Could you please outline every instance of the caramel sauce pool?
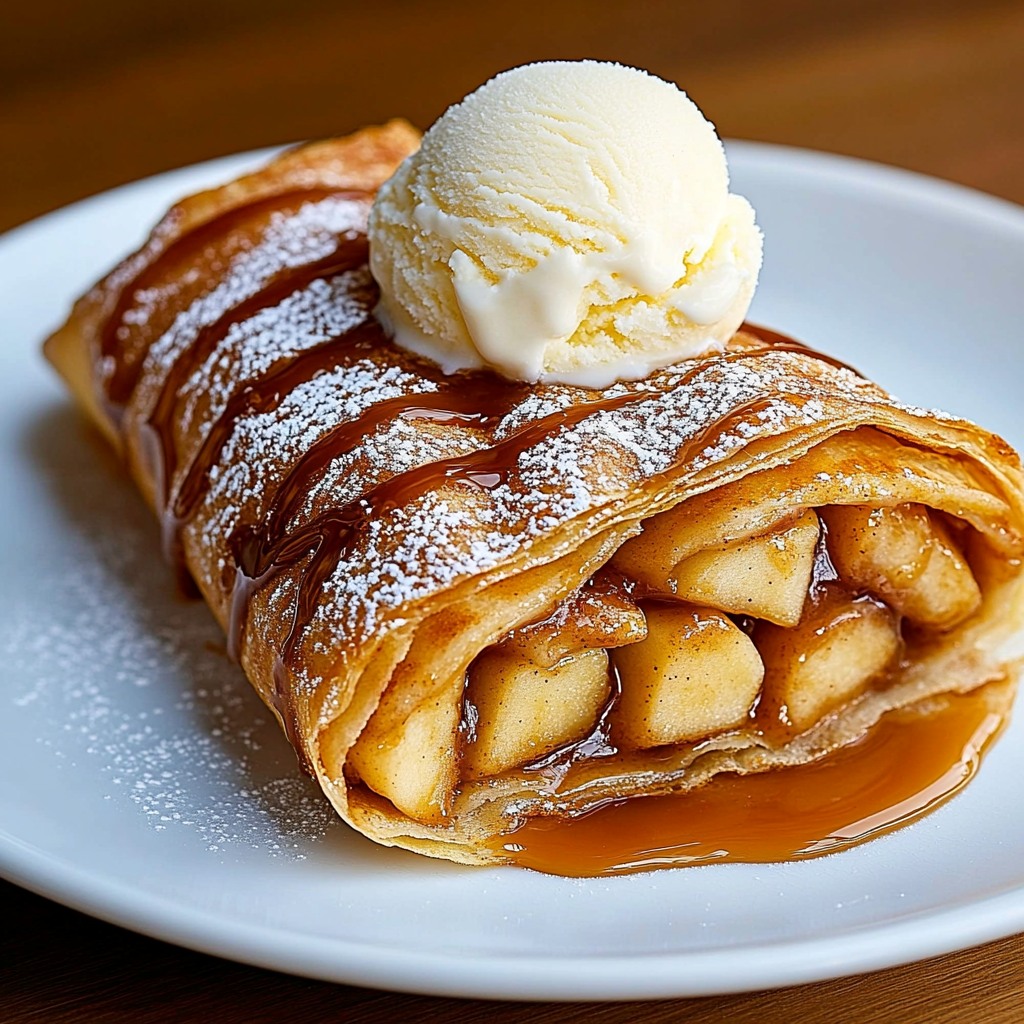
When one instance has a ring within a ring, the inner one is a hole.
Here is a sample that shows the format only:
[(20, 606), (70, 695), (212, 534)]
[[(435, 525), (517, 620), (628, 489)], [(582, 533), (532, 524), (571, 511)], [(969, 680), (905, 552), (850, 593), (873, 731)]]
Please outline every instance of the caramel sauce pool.
[(954, 795), (976, 772), (983, 754), (1000, 732), (1004, 719), (992, 711), (983, 694), (951, 697), (947, 706), (927, 715), (896, 713), (887, 716), (861, 740), (816, 762), (742, 777), (725, 773), (692, 793), (616, 801), (571, 821), (534, 818), (499, 842), (518, 865), (562, 876), (585, 877), (631, 873), (664, 867), (722, 863), (760, 863), (799, 860), (842, 850), (915, 821)]

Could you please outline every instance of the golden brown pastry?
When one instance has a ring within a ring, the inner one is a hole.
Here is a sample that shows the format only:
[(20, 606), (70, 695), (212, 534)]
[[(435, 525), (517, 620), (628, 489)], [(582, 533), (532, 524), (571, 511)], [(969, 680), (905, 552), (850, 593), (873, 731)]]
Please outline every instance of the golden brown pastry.
[(262, 171), (177, 204), (142, 247), (82, 298), (45, 350), (92, 419), (122, 451), (129, 470), (163, 522), (167, 549), (193, 576), (255, 688), (280, 720), (301, 761), (346, 821), (377, 841), (467, 863), (507, 859), (501, 838), (532, 815), (576, 815), (610, 799), (692, 789), (721, 772), (753, 773), (811, 761), (860, 738), (885, 714), (986, 685), (992, 707), (1005, 714), (1012, 692), (998, 645), (1016, 627), (1024, 526), (1019, 459), (1001, 440), (965, 421), (905, 406), (846, 367), (772, 331), (745, 326), (723, 352), (602, 389), (513, 383), (482, 371), (449, 375), (389, 342), (373, 316), (377, 292), (366, 265), (366, 220), (375, 189), (419, 141), (412, 128), (397, 122), (283, 154)]

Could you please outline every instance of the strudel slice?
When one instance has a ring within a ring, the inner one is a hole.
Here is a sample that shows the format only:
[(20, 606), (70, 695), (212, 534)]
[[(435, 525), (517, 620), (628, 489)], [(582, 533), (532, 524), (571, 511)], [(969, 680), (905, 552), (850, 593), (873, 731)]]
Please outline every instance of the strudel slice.
[(286, 153), (256, 173), (178, 203), (138, 250), (84, 296), (45, 350), (90, 416), (122, 452), (126, 465), (163, 524), (167, 551), (194, 579), (256, 690), (280, 721), (301, 762), (347, 822), (376, 841), (472, 864), (509, 859), (502, 838), (533, 817), (576, 817), (609, 801), (695, 789), (721, 773), (763, 773), (819, 759), (858, 740), (889, 713), (924, 714), (939, 695), (985, 689), (994, 710), (1005, 715), (1013, 692), (999, 644), (1017, 627), (1024, 530), (1020, 464), (1004, 442), (969, 422), (905, 406), (850, 369), (783, 336), (747, 325), (718, 353), (598, 390), (559, 384), (527, 386), (479, 370), (449, 374), (390, 343), (373, 315), (378, 293), (367, 268), (366, 220), (375, 189), (418, 142), (411, 128), (395, 123)]

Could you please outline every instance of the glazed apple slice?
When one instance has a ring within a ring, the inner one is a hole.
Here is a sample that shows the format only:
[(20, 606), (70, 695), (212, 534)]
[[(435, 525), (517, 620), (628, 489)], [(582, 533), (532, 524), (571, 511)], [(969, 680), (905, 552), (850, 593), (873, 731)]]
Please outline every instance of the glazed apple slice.
[(617, 580), (605, 574), (600, 574), (582, 587), (543, 621), (522, 627), (514, 631), (500, 646), (507, 651), (516, 650), (525, 658), (542, 667), (552, 667), (568, 656), (587, 649), (598, 648), (610, 649), (637, 642), (646, 635), (647, 629), (643, 614), (635, 602), (626, 594)]
[(443, 809), (454, 782), (454, 764), (461, 705), (445, 692), (415, 708), (388, 729), (381, 724), (393, 716), (373, 716), (349, 753), (348, 765), (369, 788), (390, 800), (399, 810), (420, 821), (437, 822), (443, 818)]
[(942, 521), (920, 504), (905, 504), (887, 508), (873, 508), (866, 506), (833, 506), (821, 511), (827, 525), (829, 554), (837, 571), (848, 584), (875, 594), (913, 622), (937, 629), (948, 629), (960, 623), (977, 609), (981, 601), (979, 587), (959, 547)]
[(760, 690), (764, 668), (752, 641), (723, 614), (714, 610), (681, 603), (643, 605), (649, 631), (645, 640), (616, 650), (611, 654), (621, 682), (621, 693), (613, 713), (613, 737), (624, 746), (641, 749), (696, 739), (743, 724)]
[(769, 533), (693, 555), (676, 565), (666, 581), (668, 590), (680, 599), (734, 613), (763, 619), (782, 625), (795, 625), (801, 616), (811, 577), (820, 528), (818, 517), (808, 508), (784, 526)]
[(465, 698), (476, 711), (475, 737), (464, 747), (462, 763), (463, 777), (471, 778), (495, 775), (539, 757), (575, 739), (582, 739), (591, 731), (610, 694), (608, 655), (603, 649), (582, 650), (547, 668), (524, 656), (521, 651), (503, 645), (486, 650), (472, 664)]
[(870, 598), (855, 599), (850, 595), (837, 591), (816, 602), (809, 602), (807, 612), (796, 627), (785, 628), (766, 623), (759, 626), (753, 637), (765, 667), (764, 700), (765, 708), (798, 731), (806, 730), (835, 708), (863, 692), (892, 663), (901, 646), (894, 613), (884, 605)]

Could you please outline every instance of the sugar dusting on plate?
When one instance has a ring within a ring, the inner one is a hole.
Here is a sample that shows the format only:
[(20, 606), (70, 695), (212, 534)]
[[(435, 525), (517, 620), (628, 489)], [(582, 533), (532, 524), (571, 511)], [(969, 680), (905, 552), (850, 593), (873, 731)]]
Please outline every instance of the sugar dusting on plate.
[[(6, 713), (34, 735), (40, 757), (70, 777), (83, 772), (99, 780), (91, 790), (99, 799), (130, 804), (153, 830), (175, 834), (176, 841), (196, 841), (215, 854), (249, 847), (271, 856), (301, 857), (333, 827), (342, 827), (315, 785), (303, 776), (276, 723), (224, 650), (223, 634), (202, 603), (177, 596), (170, 571), (161, 561), (152, 517), (111, 463), (105, 467), (80, 430), (55, 430), (50, 469), (64, 496), (69, 523), (19, 602), (0, 627), (0, 648), (6, 667)], [(61, 424), (78, 427), (63, 413)], [(53, 611), (43, 620), (40, 607)]]

